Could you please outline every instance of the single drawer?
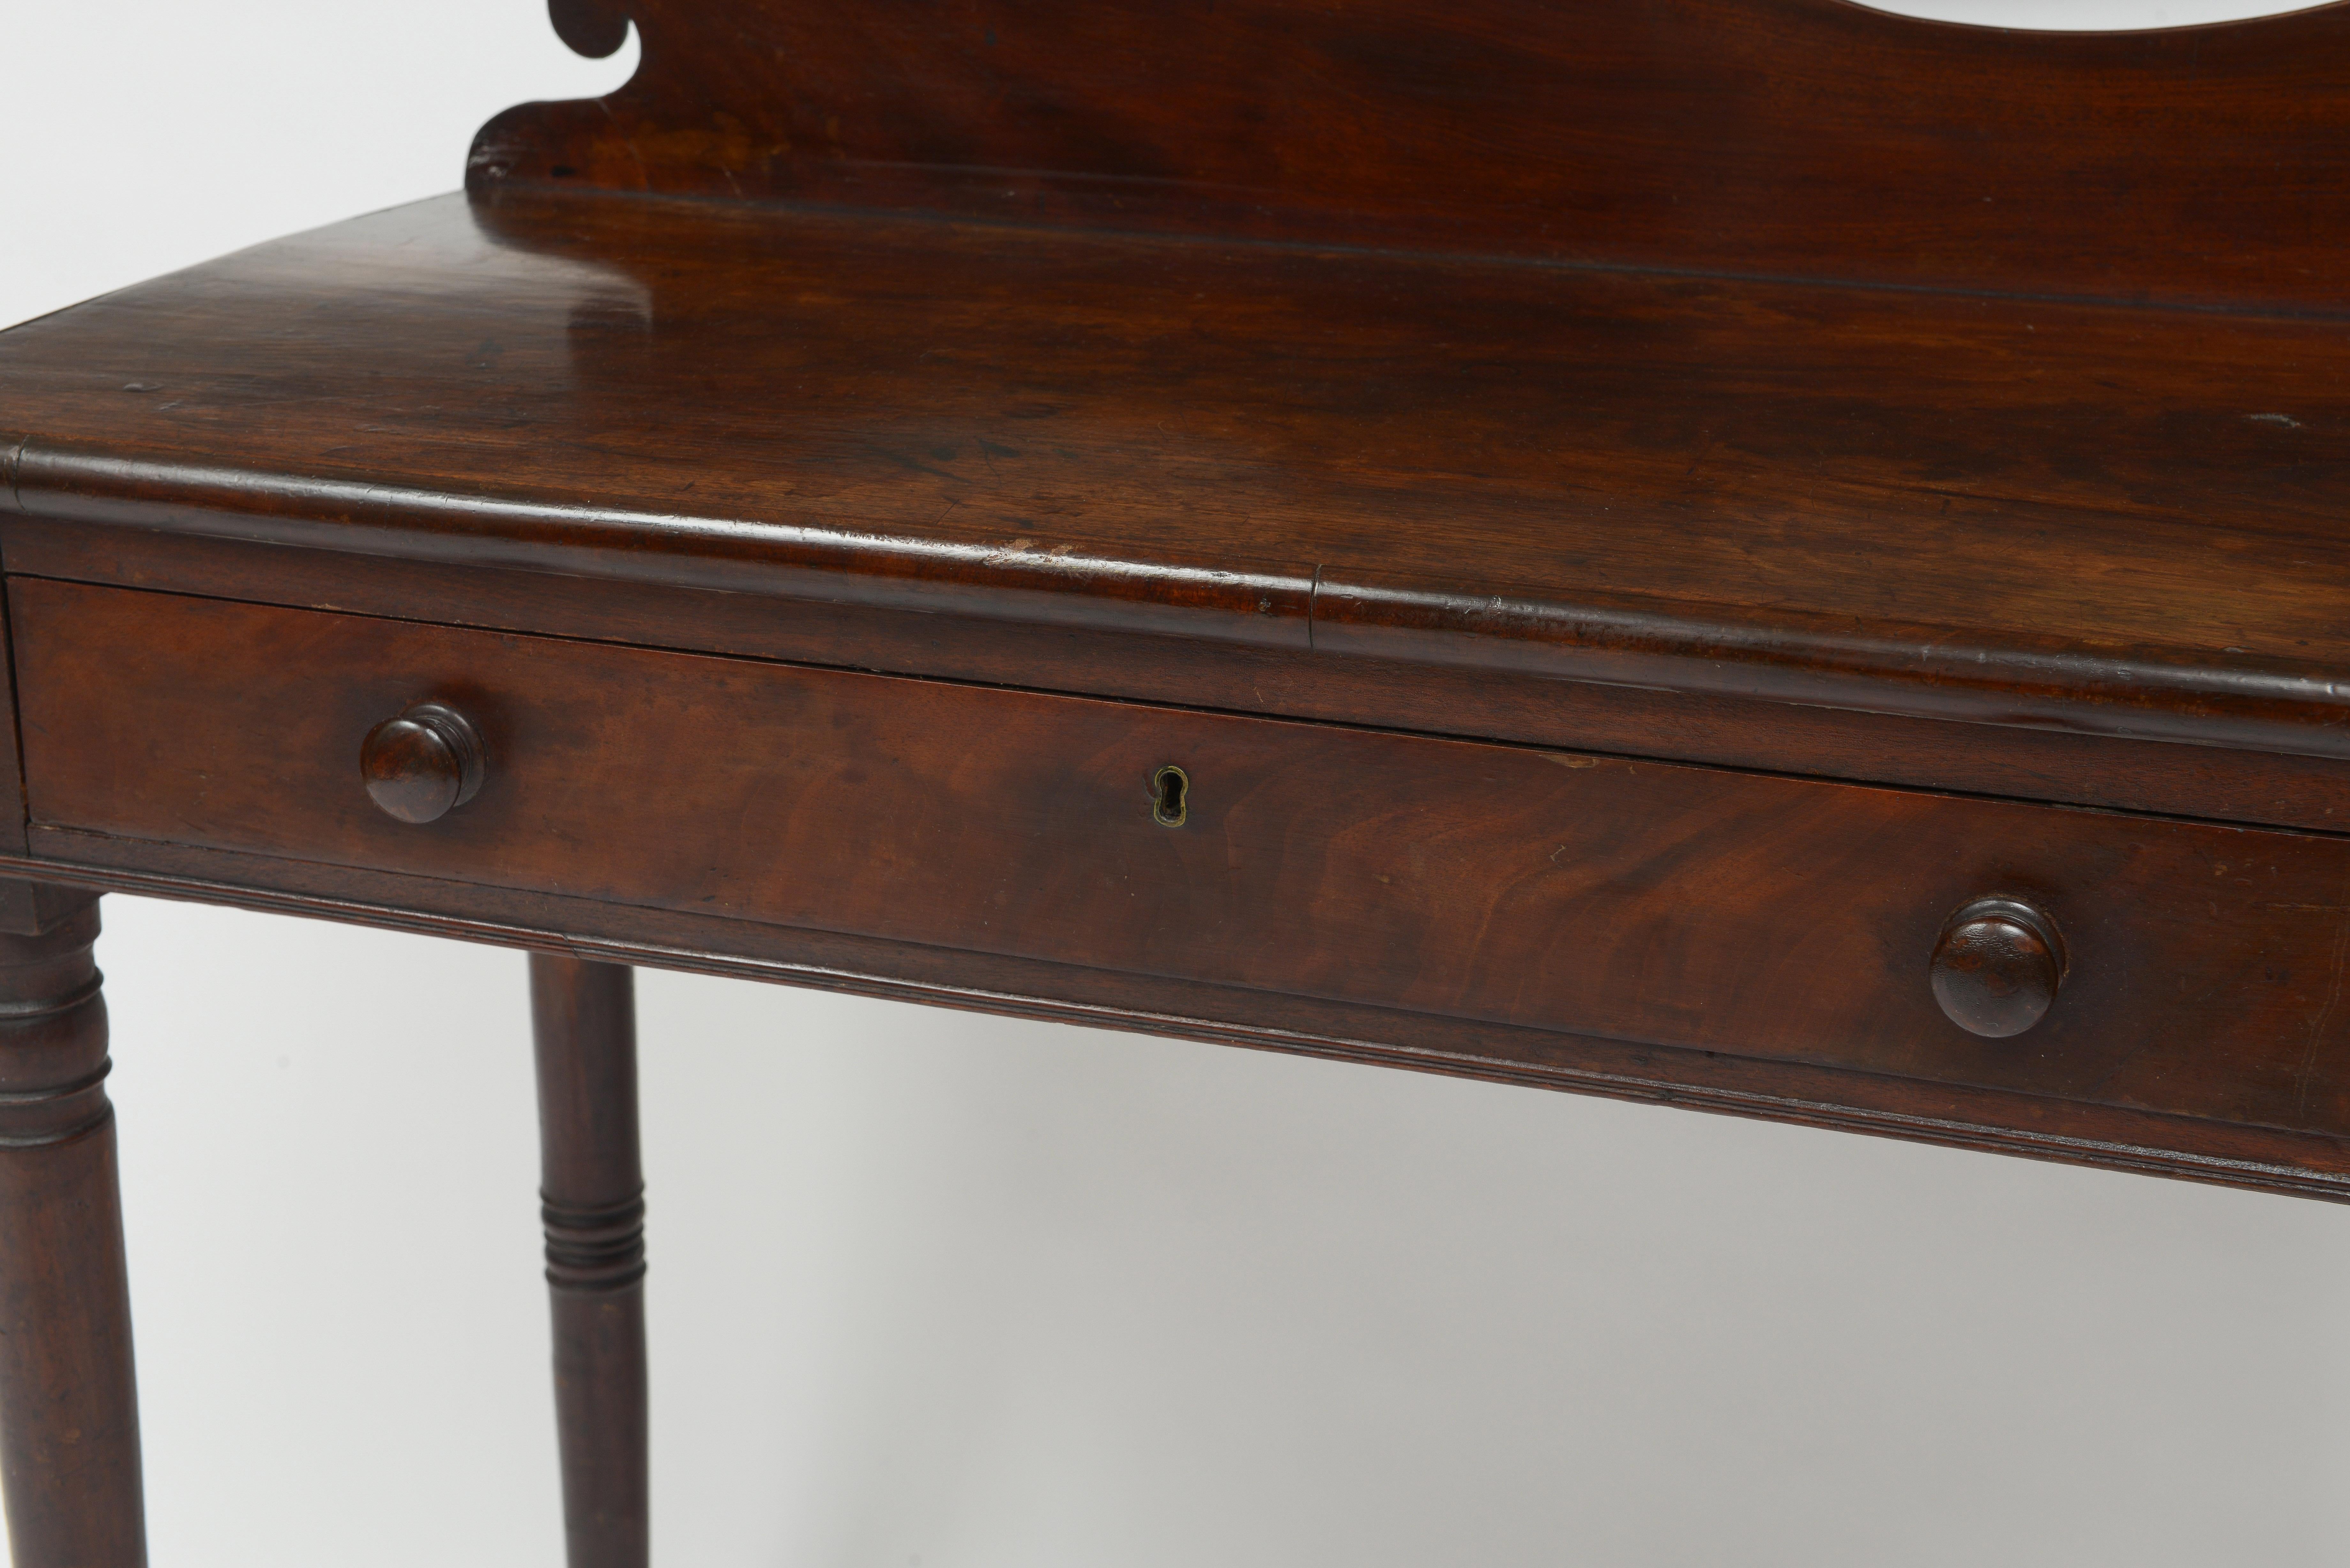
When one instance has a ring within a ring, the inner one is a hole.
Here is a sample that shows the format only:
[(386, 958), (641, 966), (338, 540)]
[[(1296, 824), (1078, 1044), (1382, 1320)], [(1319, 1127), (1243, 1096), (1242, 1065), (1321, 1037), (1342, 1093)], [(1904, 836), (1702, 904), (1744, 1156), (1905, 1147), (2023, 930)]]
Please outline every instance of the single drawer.
[[(1431, 1013), (2339, 1135), (2350, 1131), (2350, 845), (2336, 839), (485, 632), (19, 578), (10, 583), (29, 808), (35, 823), (1289, 992)], [(2029, 902), (2053, 920), (2066, 957), (2063, 984), (2044, 1020), (2010, 1038), (1980, 1038), (1944, 1016), (1929, 980), (1929, 959), (1952, 911), (1991, 894)], [(423, 700), (464, 715), (484, 742), (479, 794), (430, 823), (395, 821), (362, 787), (359, 752), (372, 728)], [(1188, 779), (1177, 826), (1163, 778), (1171, 765)]]

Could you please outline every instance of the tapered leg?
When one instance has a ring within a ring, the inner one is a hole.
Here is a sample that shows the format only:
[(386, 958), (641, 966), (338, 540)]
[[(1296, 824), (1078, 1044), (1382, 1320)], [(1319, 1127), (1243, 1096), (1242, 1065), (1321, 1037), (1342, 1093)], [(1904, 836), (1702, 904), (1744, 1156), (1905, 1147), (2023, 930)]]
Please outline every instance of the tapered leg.
[(530, 968), (541, 1123), (547, 1272), (552, 1305), (559, 1443), (569, 1568), (645, 1568), (648, 1559), (647, 1378), (643, 1309), (642, 1181), (639, 1146), (632, 971), (624, 966), (534, 953)]
[(0, 933), (0, 1475), (16, 1568), (137, 1568), (146, 1563), (140, 1448), (114, 1119), (102, 1083), (108, 1069), (106, 1015), (91, 950), (99, 928), (97, 895), (38, 888), (41, 918), (12, 923), (47, 926), (36, 934)]

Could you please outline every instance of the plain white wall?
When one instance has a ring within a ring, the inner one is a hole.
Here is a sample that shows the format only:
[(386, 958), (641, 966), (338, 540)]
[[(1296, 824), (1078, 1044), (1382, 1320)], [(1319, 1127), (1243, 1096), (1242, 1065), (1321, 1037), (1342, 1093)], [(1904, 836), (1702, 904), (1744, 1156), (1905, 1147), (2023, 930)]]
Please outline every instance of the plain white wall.
[[(2350, 1557), (2350, 1215), (2312, 1203), (1401, 1074), (660, 974), (641, 980), (650, 1233), (657, 1555), (698, 1568), (1425, 1568), (1425, 1564), (2318, 1565)], [(163, 1568), (559, 1563), (522, 959), (497, 950), (117, 897), (101, 951), (112, 998), (155, 1561)], [(0, 133), (10, 158), (0, 240), (0, 322), (255, 241), (455, 185), (472, 129), (510, 101), (604, 91), (633, 63), (570, 57), (529, 0), (420, 0), (406, 6), (9, 0)], [(1948, 0), (1954, 18), (2189, 21), (2211, 7)]]

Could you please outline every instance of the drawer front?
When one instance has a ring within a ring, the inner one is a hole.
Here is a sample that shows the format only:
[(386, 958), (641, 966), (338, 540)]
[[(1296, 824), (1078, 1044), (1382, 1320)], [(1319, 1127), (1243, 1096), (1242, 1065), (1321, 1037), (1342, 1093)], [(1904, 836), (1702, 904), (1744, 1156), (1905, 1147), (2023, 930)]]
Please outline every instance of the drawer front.
[[(1335, 999), (1426, 1012), (2339, 1135), (2350, 1131), (2350, 845), (2331, 838), (1890, 790), (18, 579), (10, 583), (29, 808), (35, 823)], [(1951, 910), (1986, 894), (2028, 898), (2054, 919), (2071, 966), (2047, 1018), (2014, 1038), (1979, 1039), (1944, 1018), (1929, 986), (1929, 956)], [(364, 792), (357, 759), (370, 727), (424, 699), (468, 715), (486, 742), (486, 783), (468, 803), (422, 826), (388, 817)], [(1191, 780), (1180, 827), (1154, 820), (1153, 776), (1173, 763)]]

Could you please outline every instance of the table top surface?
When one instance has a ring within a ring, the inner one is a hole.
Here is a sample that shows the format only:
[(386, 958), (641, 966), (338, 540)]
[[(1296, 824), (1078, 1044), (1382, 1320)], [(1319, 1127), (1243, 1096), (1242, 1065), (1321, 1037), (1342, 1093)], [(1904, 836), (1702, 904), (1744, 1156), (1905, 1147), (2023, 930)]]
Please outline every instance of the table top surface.
[[(1400, 604), (1420, 628), (1769, 660), (1939, 685), (1989, 665), (2076, 697), (2118, 668), (2137, 671), (2080, 711), (2162, 707), (2186, 738), (2241, 742), (2213, 705), (2262, 702), (2263, 748), (2333, 752), (2350, 556), (2338, 518), (2350, 488), (2350, 326), (2294, 314), (2152, 308), (669, 202), (514, 193), (491, 203), (442, 197), (256, 247), (0, 334), (0, 397), (18, 504), (32, 513), (213, 529), (296, 529), (299, 542), (748, 587), (812, 571), (987, 602), (1014, 618), (1099, 613), (1159, 628), (1305, 647)], [(1475, 626), (1503, 601), (1520, 607), (1511, 625)]]

